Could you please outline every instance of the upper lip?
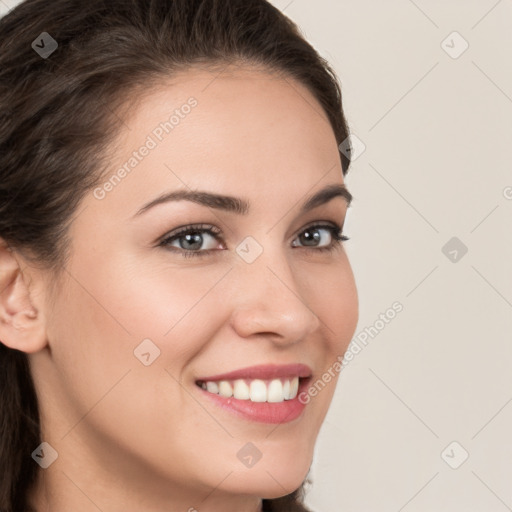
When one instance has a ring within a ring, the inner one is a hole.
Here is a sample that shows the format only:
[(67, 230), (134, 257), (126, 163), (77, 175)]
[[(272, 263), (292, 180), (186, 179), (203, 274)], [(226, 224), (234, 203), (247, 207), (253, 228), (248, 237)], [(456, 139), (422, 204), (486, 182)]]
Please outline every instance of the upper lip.
[(286, 365), (259, 365), (245, 368), (226, 373), (201, 378), (196, 380), (203, 381), (216, 381), (225, 380), (248, 379), (257, 379), (268, 380), (280, 378), (287, 378), (300, 377), (304, 378), (312, 376), (312, 371), (310, 367), (304, 364), (288, 364)]

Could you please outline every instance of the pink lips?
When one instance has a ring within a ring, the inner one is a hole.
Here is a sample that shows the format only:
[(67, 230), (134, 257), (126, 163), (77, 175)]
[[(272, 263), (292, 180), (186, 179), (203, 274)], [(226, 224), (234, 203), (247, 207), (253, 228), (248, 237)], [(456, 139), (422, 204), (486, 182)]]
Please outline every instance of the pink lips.
[(292, 378), (297, 376), (303, 378), (309, 377), (312, 375), (312, 371), (309, 366), (302, 364), (289, 364), (287, 365), (260, 365), (249, 367), (231, 372), (207, 377), (203, 377), (197, 380), (202, 382), (226, 380), (247, 379), (255, 379), (268, 380), (282, 378)]
[[(302, 364), (290, 364), (288, 365), (260, 365), (246, 368), (227, 373), (205, 377), (197, 380), (198, 392), (207, 400), (232, 414), (249, 421), (271, 424), (284, 424), (300, 418), (306, 406), (298, 397), (305, 391), (312, 377), (312, 371), (309, 366)], [(201, 388), (200, 383), (225, 380), (230, 381), (241, 379), (251, 380), (256, 379), (267, 380), (280, 379), (287, 379), (299, 376), (299, 386), (297, 396), (293, 399), (273, 403), (265, 402), (253, 402), (249, 400), (242, 400), (232, 397), (226, 398)]]

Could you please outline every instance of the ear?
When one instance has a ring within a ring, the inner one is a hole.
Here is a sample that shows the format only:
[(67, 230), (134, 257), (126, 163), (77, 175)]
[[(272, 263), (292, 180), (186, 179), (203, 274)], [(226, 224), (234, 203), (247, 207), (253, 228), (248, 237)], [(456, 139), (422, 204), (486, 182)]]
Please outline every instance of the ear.
[(0, 239), (0, 342), (10, 348), (29, 353), (37, 352), (44, 348), (47, 344), (44, 318), (42, 314), (34, 305), (29, 279), (29, 270), (27, 264), (22, 269), (21, 259), (12, 249), (8, 247), (4, 240)]

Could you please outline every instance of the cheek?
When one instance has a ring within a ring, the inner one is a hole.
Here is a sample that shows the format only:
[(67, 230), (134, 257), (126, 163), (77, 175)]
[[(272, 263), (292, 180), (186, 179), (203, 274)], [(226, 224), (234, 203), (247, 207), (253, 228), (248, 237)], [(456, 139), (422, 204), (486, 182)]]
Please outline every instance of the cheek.
[[(169, 459), (161, 454), (169, 452), (183, 460), (192, 443), (199, 446), (192, 432), (200, 432), (208, 418), (178, 382), (189, 360), (195, 356), (208, 338), (213, 318), (205, 320), (203, 307), (214, 307), (213, 298), (206, 296), (219, 277), (211, 273), (194, 282), (183, 273), (173, 272), (174, 280), (163, 279), (163, 274), (136, 280), (131, 276), (110, 273), (111, 282), (105, 283), (106, 273), (98, 271), (87, 280), (77, 271), (55, 301), (54, 312), (49, 320), (49, 334), (58, 382), (55, 388), (60, 395), (63, 413), (61, 437), (71, 429), (72, 434), (63, 441), (68, 442), (76, 435), (89, 432), (91, 441), (100, 443), (97, 450), (104, 450), (105, 442), (111, 447), (136, 454), (142, 459), (149, 458), (161, 469), (169, 468)], [(151, 339), (160, 350), (160, 355), (147, 367), (134, 355), (134, 349), (145, 339)], [(180, 477), (180, 467), (174, 476)], [(140, 436), (147, 431), (149, 436)]]
[(77, 273), (66, 285), (58, 295), (53, 305), (51, 316), (48, 320), (48, 337), (53, 361), (63, 381), (61, 385), (62, 391), (72, 397), (70, 402), (84, 409), (83, 414), (134, 364), (133, 347), (136, 340), (126, 328), (116, 306), (116, 302), (109, 299), (104, 289), (99, 293), (93, 278), (85, 280)]
[(181, 379), (188, 370), (189, 364), (197, 358), (213, 338), (215, 333), (226, 321), (227, 316), (222, 308), (220, 287), (215, 286), (221, 281), (226, 270), (212, 267), (208, 269), (174, 268), (155, 268), (133, 279), (127, 279), (122, 284), (122, 293), (128, 295), (136, 289), (136, 296), (133, 301), (126, 302), (119, 311), (119, 316), (124, 319), (125, 324), (133, 335), (134, 345), (148, 338), (160, 349), (160, 359), (158, 363), (176, 379)]
[(324, 292), (324, 303), (325, 307), (329, 312), (329, 326), (334, 334), (337, 353), (343, 353), (353, 337), (359, 318), (359, 314), (358, 295), (354, 279), (351, 271), (345, 271), (338, 281), (337, 285), (330, 284)]
[(337, 356), (344, 353), (354, 334), (359, 318), (358, 294), (353, 273), (347, 258), (344, 254), (339, 265), (326, 265), (308, 273), (306, 298), (308, 298), (308, 304), (319, 318), (325, 333), (325, 340), (327, 344), (327, 351), (333, 359)]
[[(85, 251), (69, 270), (69, 278), (61, 289), (51, 310), (52, 317), (49, 322), (49, 336), (54, 361), (66, 382), (65, 392), (73, 393), (72, 403), (81, 402), (83, 408), (92, 403), (129, 370), (149, 370), (155, 366), (168, 371), (178, 380), (186, 366), (203, 348), (222, 319), (215, 287), (230, 268), (188, 268), (161, 264), (143, 265), (129, 256), (98, 258)], [(141, 390), (156, 383), (147, 381), (141, 383)], [(153, 361), (149, 367), (143, 364), (144, 358)]]
[(308, 404), (312, 412), (310, 430), (318, 432), (330, 406), (342, 368), (341, 362), (344, 354), (355, 332), (359, 318), (358, 294), (354, 277), (348, 261), (345, 257), (340, 259), (340, 266), (320, 266), (315, 270), (309, 269), (304, 285), (308, 289), (304, 294), (308, 305), (320, 319), (323, 336), (315, 341), (316, 354), (319, 358), (317, 379), (312, 381), (304, 393), (303, 398)]
[(114, 351), (121, 350), (133, 358), (133, 349), (145, 339), (151, 339), (163, 350), (179, 353), (183, 351), (192, 351), (197, 348), (191, 336), (177, 338), (175, 333), (182, 330), (185, 325), (193, 326), (204, 320), (204, 313), (215, 307), (208, 296), (228, 269), (213, 268), (203, 269), (164, 265), (159, 262), (149, 265), (129, 257), (121, 257), (116, 259), (111, 256), (101, 266), (91, 261), (74, 270), (75, 278), (70, 286), (73, 290), (67, 304), (62, 305), (74, 316), (87, 317), (87, 322), (81, 324), (80, 331), (84, 338), (102, 339)]

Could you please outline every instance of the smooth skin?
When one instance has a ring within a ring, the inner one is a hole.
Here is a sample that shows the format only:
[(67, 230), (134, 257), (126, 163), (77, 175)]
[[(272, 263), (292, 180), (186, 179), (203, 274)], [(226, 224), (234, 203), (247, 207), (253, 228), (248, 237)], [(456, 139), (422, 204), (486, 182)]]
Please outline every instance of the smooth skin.
[[(256, 68), (228, 67), (219, 75), (200, 69), (190, 70), (150, 91), (121, 123), (108, 179), (173, 111), (193, 96), (199, 103), (129, 174), (100, 200), (91, 192), (83, 200), (69, 229), (71, 256), (59, 279), (3, 245), (0, 250), (0, 338), (5, 345), (28, 353), (40, 405), (43, 437), (58, 453), (57, 461), (43, 471), (31, 496), (37, 511), (182, 512), (258, 512), (263, 498), (279, 497), (297, 488), (309, 472), (317, 435), (330, 405), (338, 374), (312, 399), (299, 419), (277, 425), (248, 421), (214, 405), (195, 384), (196, 379), (259, 364), (307, 363), (313, 370), (314, 380), (326, 372), (347, 348), (358, 322), (358, 299), (353, 273), (342, 242), (329, 252), (303, 242), (307, 226), (317, 221), (342, 226), (347, 212), (347, 200), (338, 196), (304, 214), (299, 209), (309, 196), (327, 185), (344, 183), (338, 149), (333, 131), (319, 103), (303, 85)], [(166, 202), (135, 215), (146, 204), (166, 192), (192, 189), (239, 197), (251, 203), (246, 215), (206, 207), (189, 201)], [(182, 255), (189, 249), (183, 237), (165, 246), (158, 242), (177, 227), (204, 223), (222, 230), (219, 241), (203, 231), (200, 250), (213, 249), (209, 255), (187, 258)], [(147, 366), (134, 356), (134, 349), (147, 338), (160, 349), (160, 356)], [(235, 250), (250, 235), (264, 250), (250, 265)], [(236, 454), (249, 441), (263, 454), (258, 463), (248, 469)], [(321, 227), (319, 247), (336, 244), (329, 231)]]

